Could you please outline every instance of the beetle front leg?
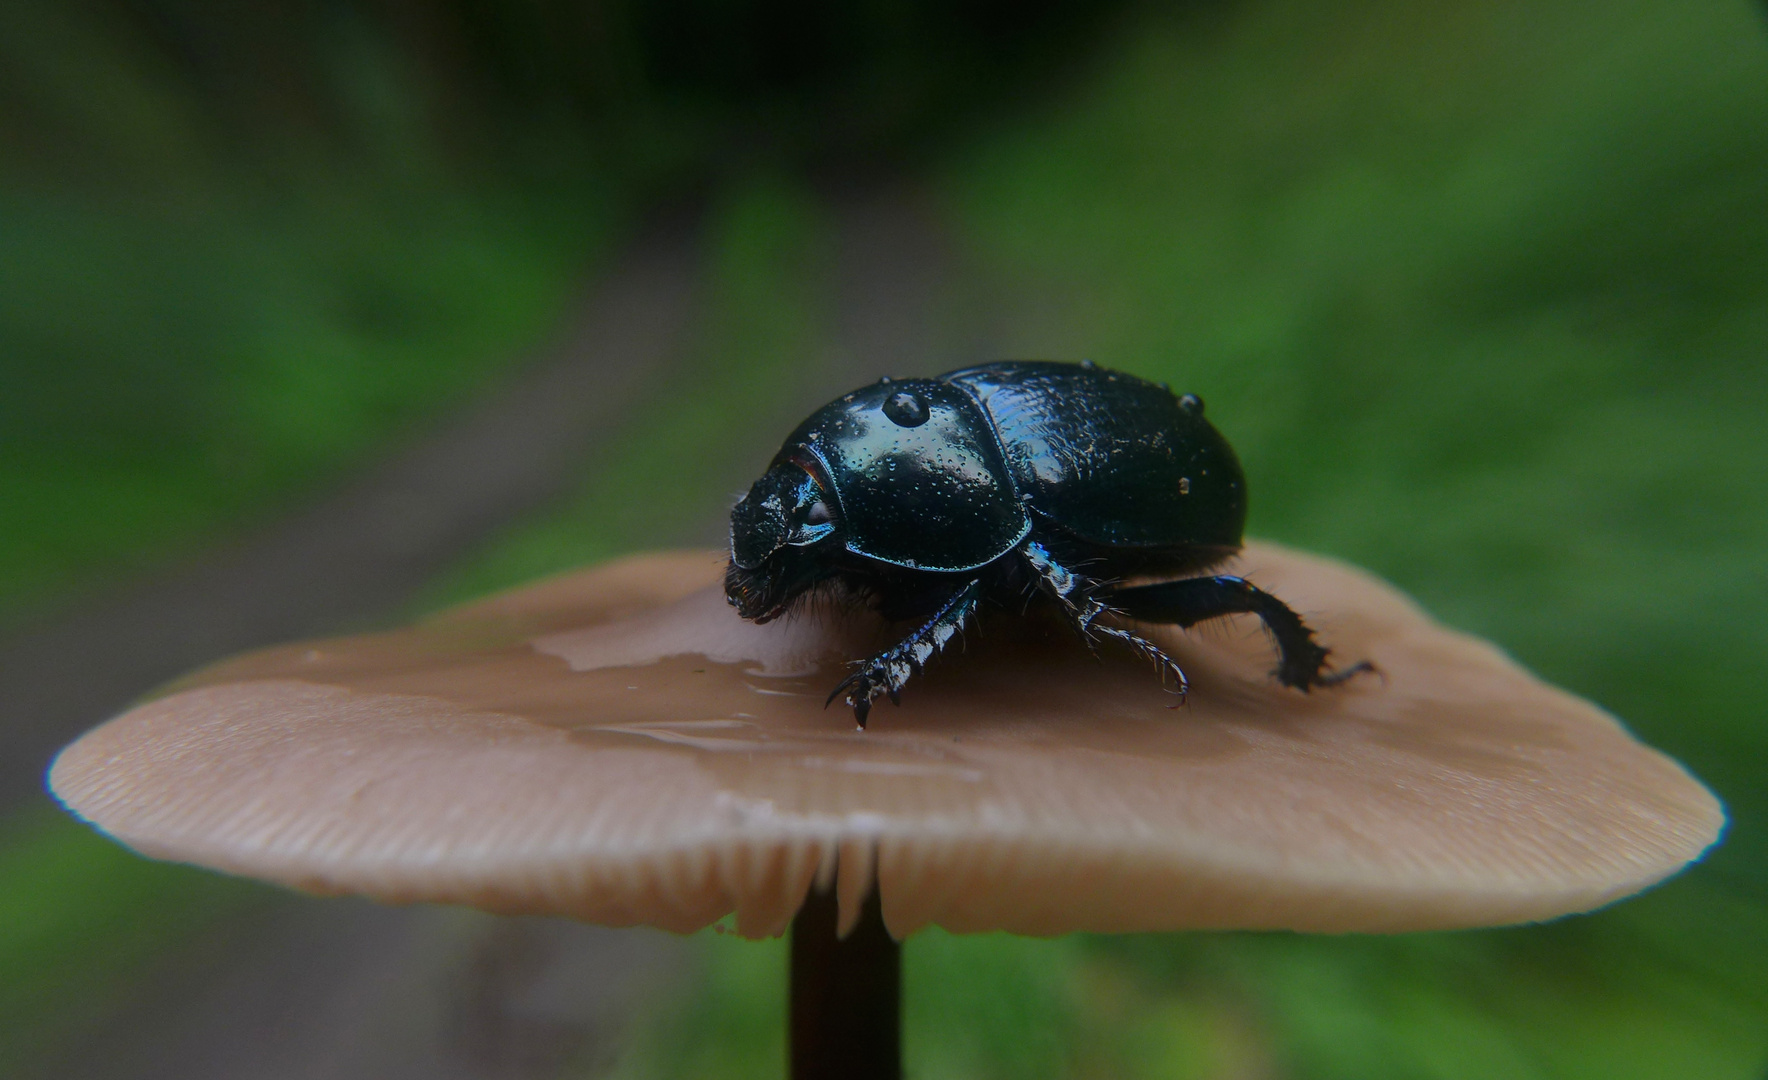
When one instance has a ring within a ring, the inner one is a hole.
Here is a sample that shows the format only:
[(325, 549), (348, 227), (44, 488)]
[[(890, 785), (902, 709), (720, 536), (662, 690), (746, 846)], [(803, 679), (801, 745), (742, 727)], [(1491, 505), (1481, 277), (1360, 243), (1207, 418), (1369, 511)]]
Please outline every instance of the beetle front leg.
[(888, 694), (894, 703), (900, 704), (900, 690), (914, 673), (921, 671), (932, 656), (943, 649), (974, 613), (981, 594), (981, 580), (968, 582), (942, 603), (932, 617), (906, 639), (882, 653), (858, 664), (855, 671), (833, 690), (825, 705), (847, 690), (847, 705), (852, 706), (859, 729), (864, 729), (872, 702), (881, 695)]
[(1304, 691), (1316, 686), (1333, 686), (1361, 673), (1377, 671), (1367, 660), (1335, 673), (1326, 670), (1327, 649), (1320, 645), (1301, 617), (1280, 600), (1237, 576), (1216, 576), (1187, 579), (1122, 589), (1106, 594), (1112, 608), (1140, 621), (1167, 623), (1188, 627), (1207, 619), (1237, 613), (1257, 614), (1276, 641), (1281, 660), (1274, 674), (1281, 683)]
[(1117, 610), (1099, 599), (1092, 582), (1059, 563), (1043, 545), (1035, 541), (1027, 541), (1020, 550), (1026, 564), (1036, 576), (1041, 589), (1057, 601), (1090, 649), (1095, 635), (1122, 642), (1153, 664), (1161, 674), (1163, 684), (1168, 673), (1174, 677), (1177, 693), (1182, 701), (1188, 691), (1188, 680), (1182, 668), (1156, 645), (1130, 631), (1098, 622), (1098, 618)]

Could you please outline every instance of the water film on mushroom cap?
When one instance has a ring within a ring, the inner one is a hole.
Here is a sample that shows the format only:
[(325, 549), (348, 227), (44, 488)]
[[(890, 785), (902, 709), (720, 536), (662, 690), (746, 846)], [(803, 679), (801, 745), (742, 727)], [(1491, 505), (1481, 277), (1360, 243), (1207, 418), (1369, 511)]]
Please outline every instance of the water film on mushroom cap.
[(1600, 708), (1535, 679), (1488, 644), (1438, 626), (1388, 585), (1336, 562), (1254, 543), (1233, 568), (1300, 609), (1343, 662), (1371, 659), (1384, 675), (1305, 695), (1273, 683), (1271, 649), (1254, 623), (1232, 619), (1193, 632), (1143, 626), (1191, 675), (1191, 694), (1183, 706), (1148, 668), (1106, 646), (1097, 660), (1063, 627), (1013, 618), (988, 620), (862, 732), (824, 697), (882, 632), (867, 616), (813, 605), (795, 618), (758, 627), (737, 618), (718, 588), (721, 559), (709, 553), (640, 556), (517, 590), (394, 632), (273, 648), (212, 667), (90, 733), (63, 752), (50, 773), (53, 789), (73, 811), (138, 851), (307, 889), (690, 931), (731, 915), (745, 936), (781, 934), (815, 881), (834, 882), (847, 926), (875, 881), (888, 928), (899, 937), (926, 925), (1035, 934), (1229, 928), (1388, 932), (1515, 923), (1592, 909), (1676, 873), (1716, 840), (1725, 819), (1715, 798), (1673, 760), (1641, 744)]

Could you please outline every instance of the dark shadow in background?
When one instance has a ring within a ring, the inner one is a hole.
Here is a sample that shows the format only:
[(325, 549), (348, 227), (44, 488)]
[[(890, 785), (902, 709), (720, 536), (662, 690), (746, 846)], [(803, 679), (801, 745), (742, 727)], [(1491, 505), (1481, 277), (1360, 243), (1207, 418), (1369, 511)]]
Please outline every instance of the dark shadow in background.
[(143, 117), (103, 108), (104, 86), (54, 85), (41, 71), (79, 66), (101, 47), (159, 91), (150, 108), (179, 113), (213, 156), (249, 161), (269, 178), (308, 175), (337, 165), (382, 167), (402, 155), (431, 156), (466, 175), (514, 170), (567, 183), (585, 167), (644, 193), (712, 181), (735, 164), (897, 166), (924, 155), (970, 123), (1046, 97), (1083, 66), (1126, 5), (1122, 0), (973, 0), (831, 3), (796, 0), (261, 0), (246, 5), (199, 0), (17, 0), (0, 23), (39, 74), (0, 79), (0, 143), (11, 177), (78, 177), (104, 185), (177, 182), (188, 161), (126, 161), (118, 177), (118, 149), (136, 140)]

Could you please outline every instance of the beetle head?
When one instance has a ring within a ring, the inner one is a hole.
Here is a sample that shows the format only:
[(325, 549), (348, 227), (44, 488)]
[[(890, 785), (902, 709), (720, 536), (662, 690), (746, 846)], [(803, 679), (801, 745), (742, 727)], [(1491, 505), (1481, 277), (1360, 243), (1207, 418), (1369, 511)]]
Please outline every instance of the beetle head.
[(794, 460), (776, 463), (732, 509), (730, 536), (731, 562), (726, 575), (726, 596), (744, 618), (764, 623), (778, 616), (801, 594), (827, 574), (821, 547), (838, 531), (834, 503), (811, 471)]

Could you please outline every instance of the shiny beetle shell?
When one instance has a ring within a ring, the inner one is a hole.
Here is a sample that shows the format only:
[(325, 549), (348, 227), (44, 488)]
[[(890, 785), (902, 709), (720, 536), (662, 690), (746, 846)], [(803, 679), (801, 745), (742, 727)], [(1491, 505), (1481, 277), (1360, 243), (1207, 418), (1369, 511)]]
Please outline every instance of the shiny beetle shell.
[(1017, 361), (974, 366), (931, 378), (887, 380), (851, 392), (815, 411), (789, 435), (765, 473), (733, 509), (727, 595), (743, 617), (767, 622), (824, 582), (837, 581), (871, 601), (886, 617), (917, 625), (899, 646), (859, 663), (844, 688), (862, 726), (873, 698), (898, 691), (983, 605), (1038, 594), (1061, 609), (1087, 638), (1115, 638), (1152, 660), (1184, 690), (1184, 673), (1165, 655), (1107, 615), (1181, 624), (1244, 610), (1262, 616), (1284, 654), (1276, 677), (1301, 690), (1338, 681), (1367, 666), (1326, 674), (1325, 651), (1290, 609), (1236, 577), (1190, 578), (1123, 590), (1117, 583), (1128, 576), (1177, 576), (1205, 570), (1239, 549), (1246, 513), (1246, 488), (1240, 463), (1195, 396), (1089, 364)]

